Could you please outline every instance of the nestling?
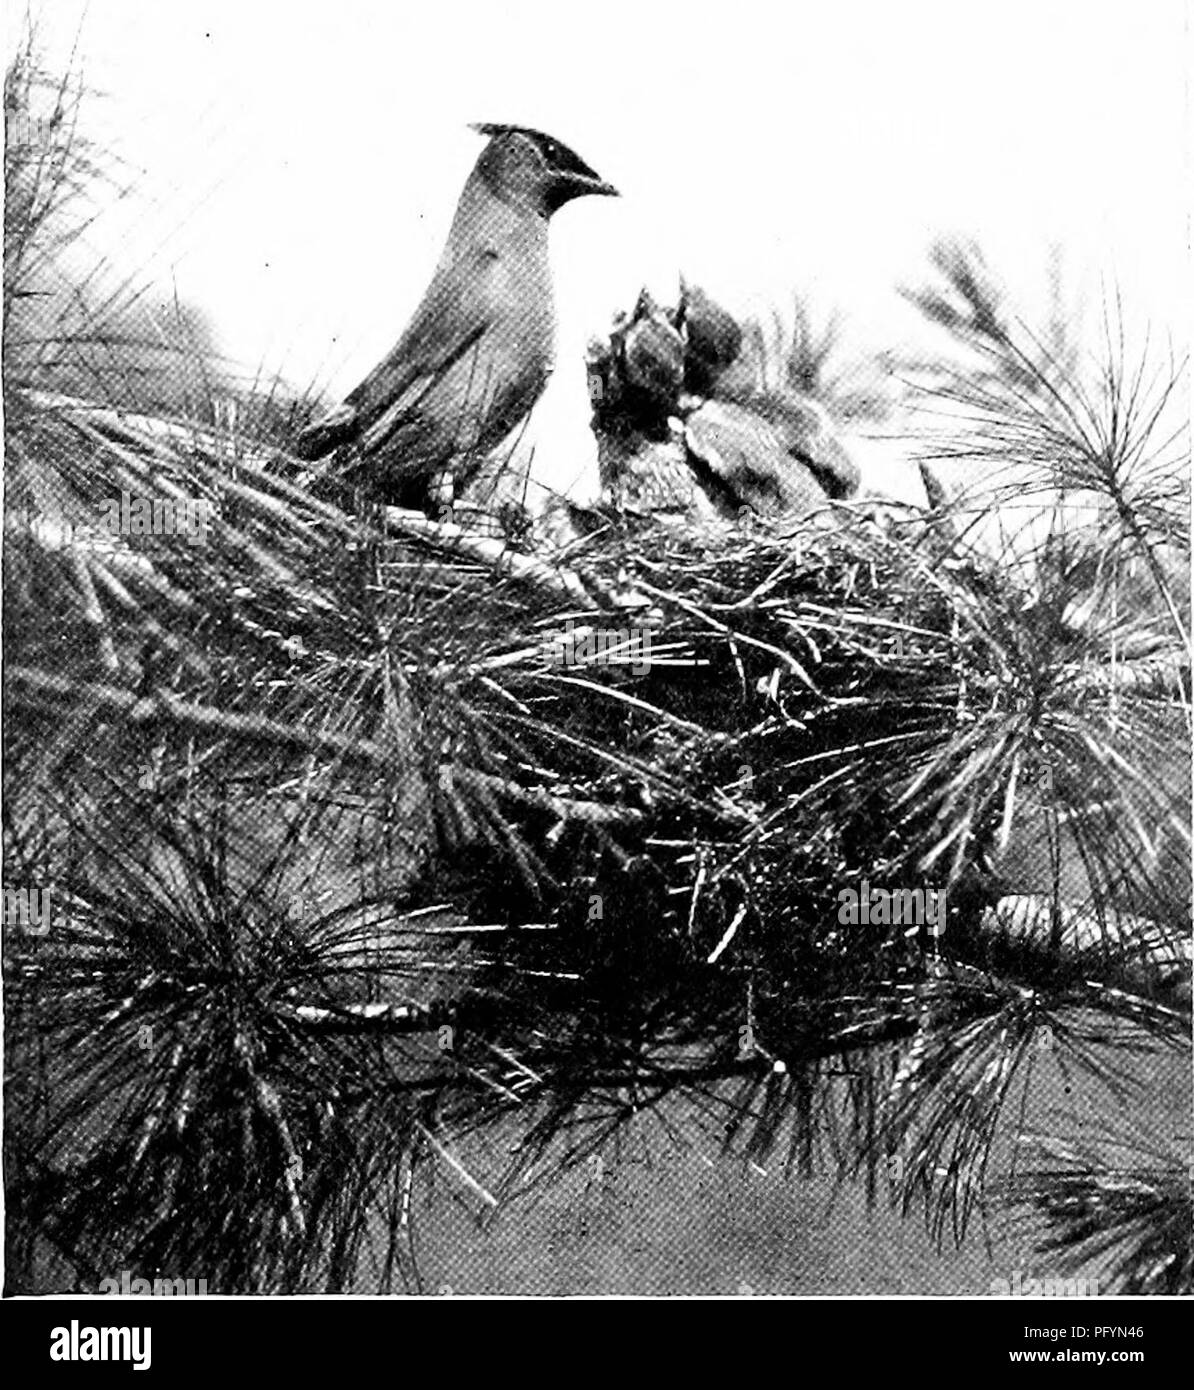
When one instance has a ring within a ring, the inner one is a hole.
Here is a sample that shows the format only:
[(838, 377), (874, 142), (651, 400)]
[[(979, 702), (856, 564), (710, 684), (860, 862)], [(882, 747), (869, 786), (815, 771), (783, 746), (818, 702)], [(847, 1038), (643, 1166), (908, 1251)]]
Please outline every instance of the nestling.
[(413, 318), (391, 353), (347, 396), (345, 404), (301, 433), (295, 450), (301, 458), (316, 459), (349, 442), (358, 446), (343, 469), (380, 500), (410, 507), (445, 501), (461, 490), (482, 465), (485, 455), (524, 420), (544, 389), (554, 363), (555, 318), (547, 236), (548, 221), (565, 203), (584, 195), (616, 195), (617, 191), (566, 146), (545, 134), (522, 127), (486, 124), (473, 127), (490, 138), (464, 187), (440, 262)]

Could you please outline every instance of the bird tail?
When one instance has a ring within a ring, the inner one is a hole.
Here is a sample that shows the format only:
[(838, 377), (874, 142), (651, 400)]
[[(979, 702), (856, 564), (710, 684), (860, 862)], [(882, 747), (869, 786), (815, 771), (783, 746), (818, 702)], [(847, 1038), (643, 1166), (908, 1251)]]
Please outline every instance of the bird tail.
[(343, 444), (356, 437), (359, 429), (359, 419), (357, 411), (352, 406), (342, 405), (327, 415), (303, 429), (298, 436), (293, 451), (300, 459), (313, 460), (321, 458)]

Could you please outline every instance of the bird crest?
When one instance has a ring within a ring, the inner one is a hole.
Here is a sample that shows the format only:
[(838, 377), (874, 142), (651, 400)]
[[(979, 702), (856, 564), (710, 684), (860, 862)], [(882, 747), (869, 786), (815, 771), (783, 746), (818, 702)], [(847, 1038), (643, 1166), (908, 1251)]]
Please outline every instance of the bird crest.
[(480, 134), (491, 137), (513, 134), (522, 136), (533, 143), (539, 151), (548, 167), (557, 173), (569, 175), (608, 189), (594, 169), (562, 141), (535, 129), (516, 125), (499, 123), (472, 123), (470, 128)]

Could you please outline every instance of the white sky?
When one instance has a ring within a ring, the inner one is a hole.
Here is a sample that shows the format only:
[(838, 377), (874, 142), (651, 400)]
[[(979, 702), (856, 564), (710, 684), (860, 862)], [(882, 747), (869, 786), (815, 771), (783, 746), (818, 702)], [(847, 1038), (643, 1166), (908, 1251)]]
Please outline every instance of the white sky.
[[(392, 345), (426, 283), (480, 140), (466, 125), (480, 119), (530, 124), (560, 136), (624, 193), (621, 200), (581, 200), (562, 211), (553, 228), (561, 328), (561, 370), (573, 404), (584, 396), (578, 347), (646, 282), (671, 301), (679, 268), (738, 311), (763, 308), (801, 289), (818, 305), (842, 307), (858, 347), (894, 347), (911, 322), (893, 287), (921, 278), (927, 242), (941, 231), (975, 233), (1010, 283), (1030, 297), (1040, 289), (1049, 243), (1060, 242), (1072, 270), (1098, 293), (1101, 279), (1118, 282), (1132, 311), (1185, 342), (1189, 315), (1187, 118), (1188, 10), (1179, 0), (844, 3), (612, 0), (572, 7), (555, 0), (425, 0), (417, 6), (380, 0), (52, 0), (38, 22), (52, 61), (79, 34), (85, 78), (108, 95), (91, 106), (89, 127), (141, 169), (137, 202), (95, 229), (96, 248), (177, 285), (180, 296), (206, 309), (231, 355), (343, 393)], [(9, 33), (22, 16), (8, 0)]]

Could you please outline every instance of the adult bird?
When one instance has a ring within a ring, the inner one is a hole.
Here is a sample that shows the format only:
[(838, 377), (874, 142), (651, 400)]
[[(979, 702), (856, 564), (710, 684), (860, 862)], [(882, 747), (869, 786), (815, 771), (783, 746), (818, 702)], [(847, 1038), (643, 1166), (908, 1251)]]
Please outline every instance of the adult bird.
[(524, 420), (546, 385), (554, 363), (555, 317), (548, 249), (548, 222), (570, 200), (587, 195), (617, 195), (617, 191), (562, 142), (525, 127), (484, 123), (472, 127), (489, 139), (463, 189), (439, 265), (410, 323), (391, 352), (348, 396), (343, 406), (301, 432), (295, 451), (304, 459), (321, 458), (344, 444), (356, 445), (349, 456), (337, 456), (333, 469), (357, 480), (377, 499), (411, 507), (446, 502), (478, 472), (487, 453)]

